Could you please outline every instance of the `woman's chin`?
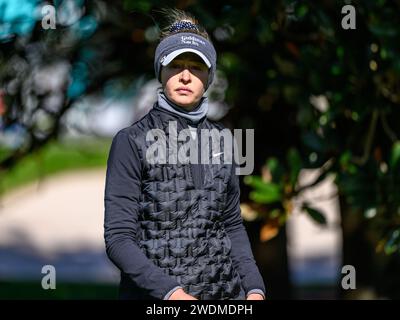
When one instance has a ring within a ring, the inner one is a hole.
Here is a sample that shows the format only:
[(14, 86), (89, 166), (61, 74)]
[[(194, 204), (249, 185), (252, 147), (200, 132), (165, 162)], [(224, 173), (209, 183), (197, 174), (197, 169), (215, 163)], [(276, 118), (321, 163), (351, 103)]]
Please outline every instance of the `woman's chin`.
[(196, 102), (192, 100), (194, 99), (183, 97), (182, 96), (177, 98), (172, 101), (177, 105), (185, 109), (189, 109), (193, 108), (196, 104)]

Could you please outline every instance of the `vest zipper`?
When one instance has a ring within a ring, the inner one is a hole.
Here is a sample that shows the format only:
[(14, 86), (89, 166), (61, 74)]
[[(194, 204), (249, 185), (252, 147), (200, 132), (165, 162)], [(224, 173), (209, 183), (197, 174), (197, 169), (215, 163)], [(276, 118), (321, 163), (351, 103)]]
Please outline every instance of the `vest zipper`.
[(198, 184), (199, 188), (197, 189), (201, 189), (203, 188), (204, 178), (204, 168), (202, 163), (201, 162), (201, 150), (200, 131), (200, 123), (197, 128), (197, 134), (198, 152), (198, 163), (197, 167), (199, 171), (199, 180)]
[[(204, 175), (204, 166), (201, 162), (201, 152), (200, 147), (201, 149), (200, 132), (200, 122), (197, 126), (196, 130), (197, 138), (196, 136), (198, 147), (198, 162), (199, 163), (195, 164), (190, 163), (190, 169), (193, 180), (194, 185), (196, 189), (202, 189), (204, 183), (203, 179)], [(188, 128), (188, 124), (183, 119), (179, 118), (178, 119), (179, 122), (182, 126), (182, 128)]]

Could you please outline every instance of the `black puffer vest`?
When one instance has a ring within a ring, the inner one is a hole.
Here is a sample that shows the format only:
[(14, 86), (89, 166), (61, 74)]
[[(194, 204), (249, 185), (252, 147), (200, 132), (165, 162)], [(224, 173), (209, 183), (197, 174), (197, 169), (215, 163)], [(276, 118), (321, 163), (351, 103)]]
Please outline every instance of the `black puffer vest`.
[[(212, 153), (210, 150), (210, 164), (149, 164), (146, 160), (146, 151), (152, 142), (146, 142), (146, 133), (151, 129), (161, 128), (165, 133), (168, 147), (168, 125), (170, 121), (176, 121), (178, 134), (180, 130), (189, 128), (186, 120), (155, 105), (146, 116), (134, 124), (133, 134), (142, 162), (142, 193), (140, 197), (139, 228), (137, 234), (137, 242), (147, 257), (165, 272), (176, 279), (186, 292), (202, 300), (227, 299), (235, 299), (242, 294), (239, 275), (233, 265), (230, 257), (231, 243), (224, 228), (223, 217), (227, 195), (227, 187), (232, 170), (232, 165), (223, 163), (221, 158), (221, 164), (211, 164)], [(223, 130), (222, 126), (203, 118), (197, 127), (197, 141), (200, 137), (200, 129), (214, 129)]]

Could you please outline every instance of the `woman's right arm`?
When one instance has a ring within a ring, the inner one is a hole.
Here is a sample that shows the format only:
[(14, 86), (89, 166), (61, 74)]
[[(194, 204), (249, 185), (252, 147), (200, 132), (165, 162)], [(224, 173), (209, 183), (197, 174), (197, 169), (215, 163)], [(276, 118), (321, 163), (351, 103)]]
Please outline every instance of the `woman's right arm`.
[(160, 299), (168, 299), (172, 296), (180, 293), (179, 288), (183, 291), (177, 281), (165, 273), (148, 258), (140, 248), (136, 240), (136, 234), (138, 231), (138, 214), (141, 179), (141, 163), (135, 143), (130, 137), (127, 129), (122, 129), (114, 138), (111, 147), (107, 164), (104, 204), (105, 205), (104, 234), (107, 255), (116, 266), (130, 277), (132, 281), (147, 292), (151, 296)]

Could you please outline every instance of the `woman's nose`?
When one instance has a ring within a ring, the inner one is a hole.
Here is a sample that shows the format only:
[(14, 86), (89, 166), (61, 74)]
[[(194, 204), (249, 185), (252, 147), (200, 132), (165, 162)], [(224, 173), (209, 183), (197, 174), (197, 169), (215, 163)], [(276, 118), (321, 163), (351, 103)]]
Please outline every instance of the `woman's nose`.
[(181, 74), (181, 80), (185, 82), (189, 81), (190, 79), (190, 73), (189, 69), (185, 67), (182, 71)]

